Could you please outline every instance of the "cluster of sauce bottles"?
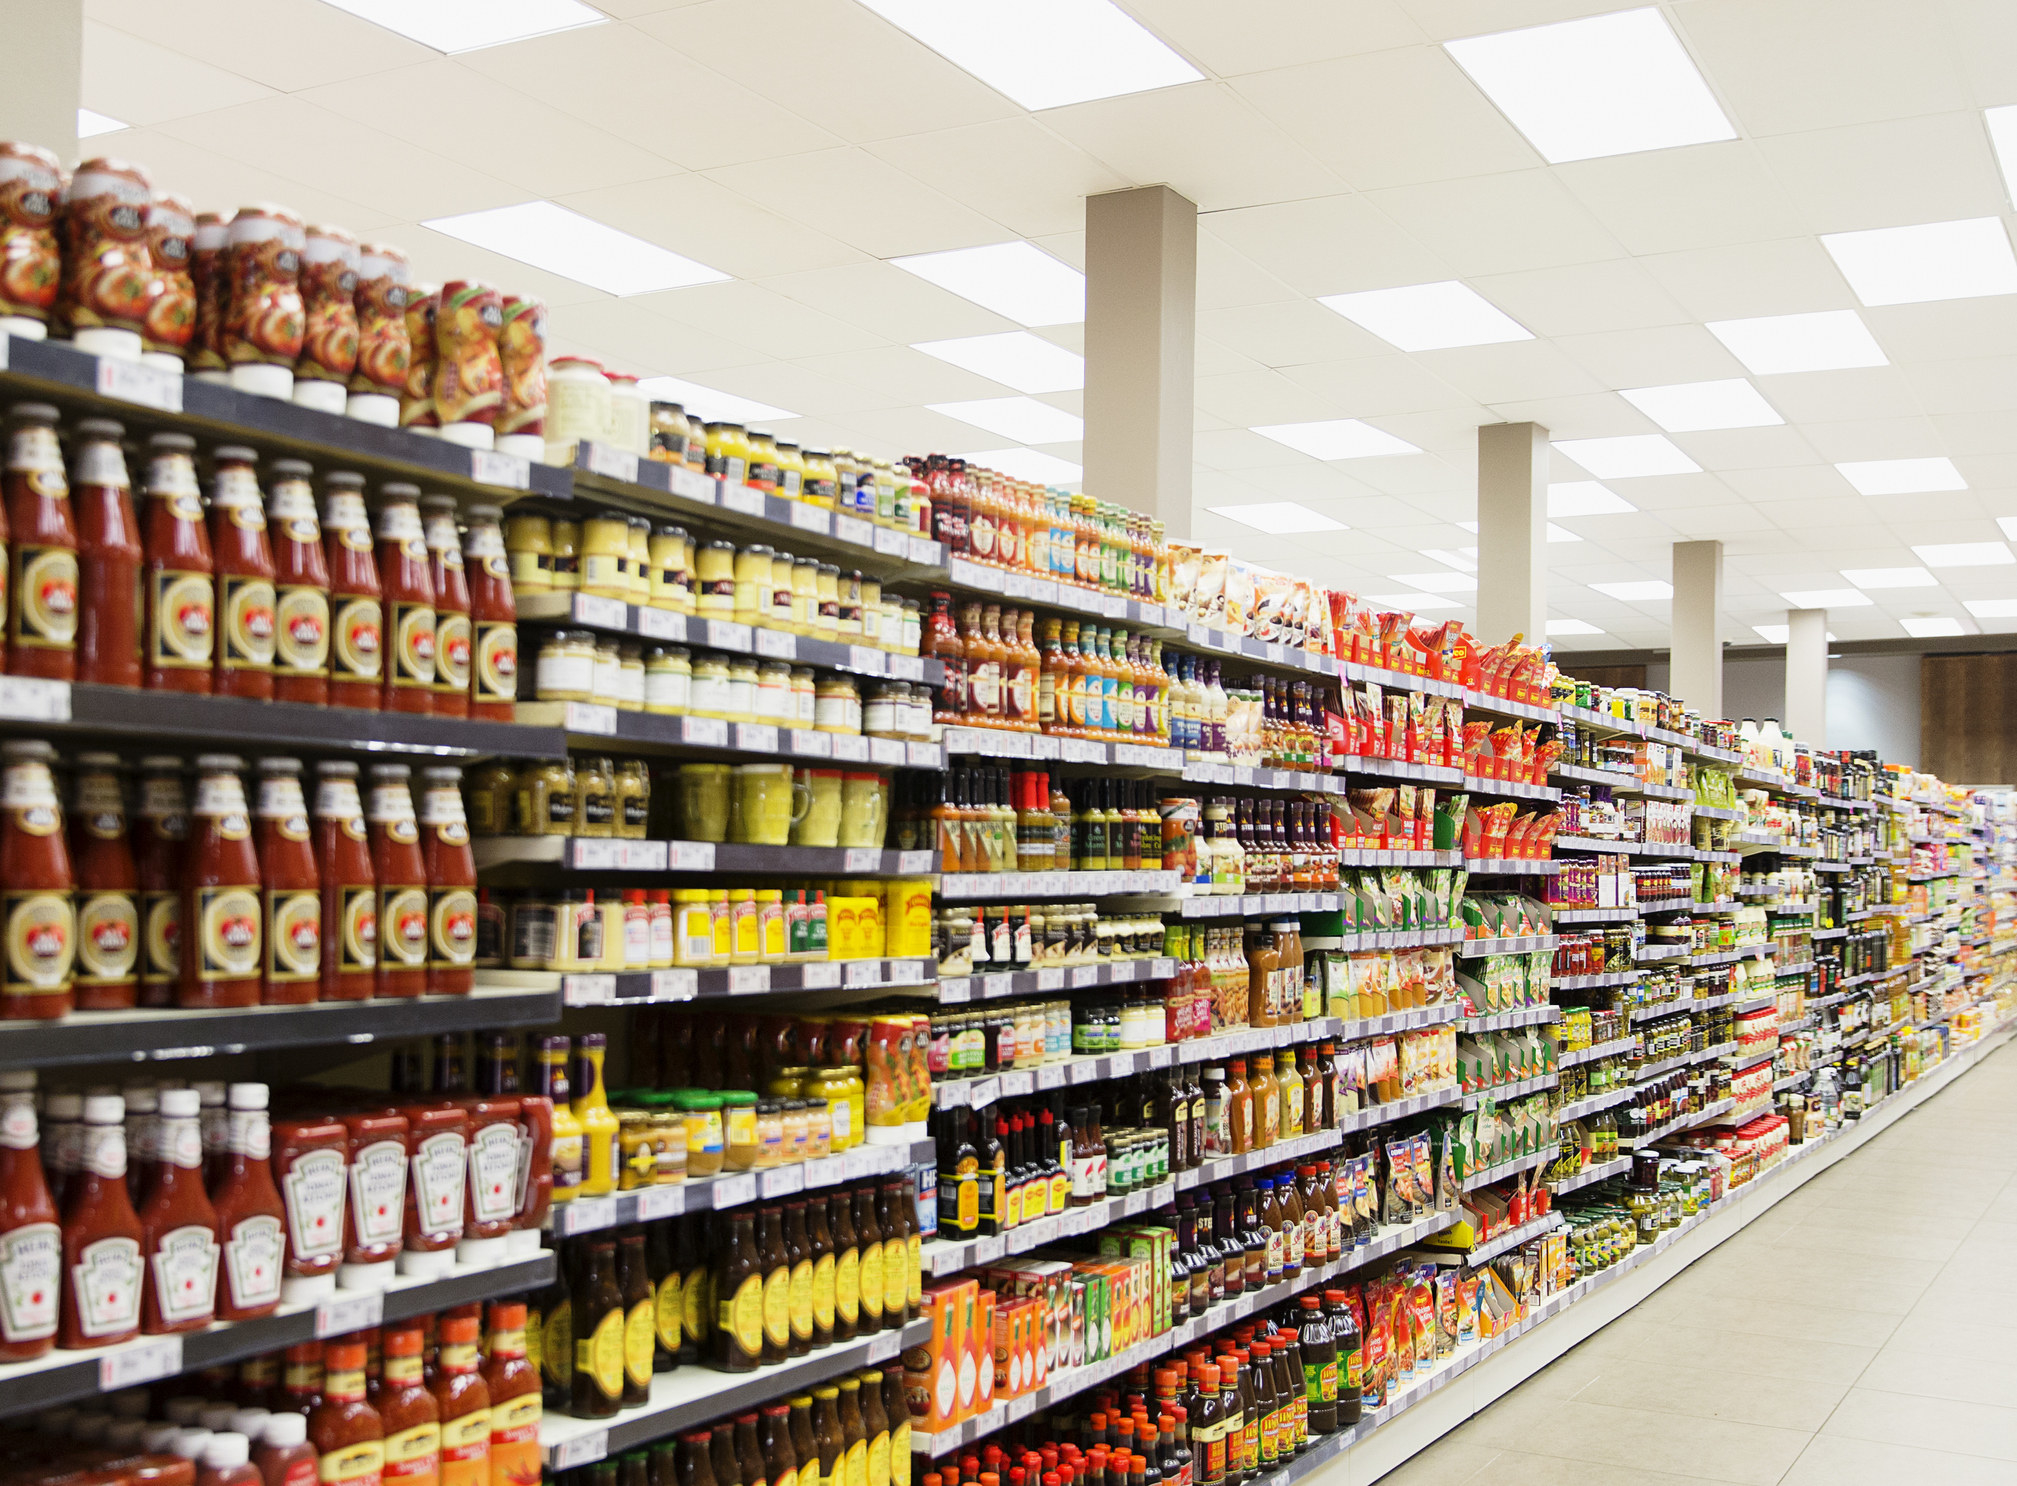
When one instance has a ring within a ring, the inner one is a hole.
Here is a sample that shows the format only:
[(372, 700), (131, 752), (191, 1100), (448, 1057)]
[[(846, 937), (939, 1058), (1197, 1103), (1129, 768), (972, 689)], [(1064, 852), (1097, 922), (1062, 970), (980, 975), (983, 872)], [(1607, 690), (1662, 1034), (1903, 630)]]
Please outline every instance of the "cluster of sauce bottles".
[(471, 506), (461, 533), (454, 501), (399, 482), (381, 486), (375, 545), (361, 474), (325, 473), (320, 516), (308, 463), (289, 459), (269, 461), (262, 493), (256, 451), (238, 445), (214, 448), (207, 513), (191, 437), (170, 432), (148, 438), (140, 519), (118, 422), (81, 419), (72, 430), (73, 456), (66, 471), (54, 407), (29, 402), (11, 408), (0, 540), (9, 550), (5, 668), (15, 675), (182, 692), (511, 721), (516, 690), (517, 642), (510, 572), (495, 506)]
[(956, 623), (951, 594), (934, 590), (921, 641), (923, 654), (939, 659), (946, 669), (933, 712), (937, 722), (1082, 738), (1167, 744), (1171, 733), (1168, 709), (1172, 678), (1162, 663), (1162, 642), (1128, 634), (1126, 628), (1044, 617), (1039, 644), (1036, 612), (977, 601), (961, 603)]
[(982, 563), (1151, 602), (1163, 602), (1170, 591), (1170, 565), (1162, 523), (1121, 505), (1013, 479), (955, 458), (936, 454), (907, 462), (922, 478), (930, 497), (933, 535), (952, 553)]
[(422, 808), (416, 813), (409, 765), (372, 764), (368, 811), (360, 794), (358, 765), (345, 761), (319, 762), (313, 811), (304, 796), (301, 760), (269, 757), (258, 761), (256, 812), (247, 800), (244, 759), (222, 753), (198, 757), (193, 803), (179, 757), (150, 755), (139, 760), (138, 807), (129, 824), (127, 768), (115, 754), (87, 752), (75, 758), (68, 826), (53, 772), (57, 753), (46, 741), (17, 740), (0, 747), (6, 770), (0, 797), (0, 889), (11, 952), (0, 975), (0, 1018), (56, 1019), (73, 1011), (148, 1007), (221, 1008), (469, 993), (478, 944), (476, 880), (457, 767), (423, 768)]

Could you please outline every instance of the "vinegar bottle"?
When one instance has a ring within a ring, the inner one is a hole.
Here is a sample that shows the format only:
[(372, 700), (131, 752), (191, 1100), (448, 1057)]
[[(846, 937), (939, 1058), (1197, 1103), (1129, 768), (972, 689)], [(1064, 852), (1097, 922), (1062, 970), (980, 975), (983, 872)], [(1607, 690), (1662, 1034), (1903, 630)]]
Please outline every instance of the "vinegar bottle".
[(415, 998), (426, 992), (429, 937), (428, 880), (410, 788), (411, 768), (402, 764), (372, 765), (369, 822), (374, 870), (377, 883), (378, 967), (374, 993), (380, 998)]
[(195, 440), (186, 434), (162, 433), (150, 437), (145, 536), (145, 687), (204, 695), (213, 690), (216, 617), (214, 562), (206, 530), (193, 458)]
[(76, 680), (137, 688), (140, 684), (140, 566), (143, 556), (139, 525), (132, 504), (129, 473), (121, 446), (122, 426), (109, 419), (86, 419), (77, 423), (76, 480), (72, 501), (77, 525), (80, 587)]
[(326, 477), (322, 524), (331, 610), (329, 704), (377, 710), (381, 707), (385, 676), (384, 616), (381, 587), (368, 516), (363, 499), (363, 476), (348, 472), (334, 472)]
[(141, 944), (137, 872), (128, 832), (120, 762), (116, 754), (94, 752), (79, 755), (74, 809), (70, 822), (70, 846), (77, 889), (77, 931), (74, 993), (78, 1010), (111, 1010), (132, 1008), (137, 1002), (137, 967)]
[(329, 702), (331, 629), (329, 572), (310, 477), (313, 469), (303, 460), (285, 459), (270, 461), (266, 513), (274, 566), (275, 604), (274, 700), (320, 705)]
[(186, 1009), (257, 1006), (260, 1000), (263, 939), (261, 879), (241, 777), (244, 761), (234, 755), (212, 754), (197, 759), (199, 780), (194, 810), (194, 830), (183, 878), (181, 925), (181, 986), (177, 1004)]
[(374, 995), (378, 957), (378, 911), (375, 868), (357, 782), (357, 764), (346, 761), (325, 761), (317, 764), (317, 795), (314, 814), (314, 852), (320, 880), (320, 995), (326, 1001), (368, 1000)]
[(256, 473), (257, 453), (242, 446), (221, 446), (213, 452), (215, 471), (210, 514), (210, 540), (216, 571), (218, 628), (214, 693), (264, 700), (273, 699), (276, 644), (276, 569), (268, 539), (263, 500)]
[(436, 676), (437, 632), (436, 598), (418, 505), (419, 488), (402, 482), (382, 487), (378, 527), (378, 564), (385, 605), (386, 661), (383, 709), (426, 714), (434, 712), (433, 690)]

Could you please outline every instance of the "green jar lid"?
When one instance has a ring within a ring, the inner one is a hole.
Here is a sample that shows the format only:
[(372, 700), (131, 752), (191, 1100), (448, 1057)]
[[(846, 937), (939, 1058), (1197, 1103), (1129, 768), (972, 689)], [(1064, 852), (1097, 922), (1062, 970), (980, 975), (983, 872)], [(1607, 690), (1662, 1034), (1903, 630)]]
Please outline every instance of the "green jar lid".
[(759, 1097), (752, 1091), (736, 1091), (724, 1091), (718, 1096), (724, 1108), (750, 1106), (755, 1106)]
[(671, 1095), (674, 1106), (683, 1111), (689, 1112), (719, 1110), (723, 1104), (722, 1095), (702, 1090), (678, 1090)]

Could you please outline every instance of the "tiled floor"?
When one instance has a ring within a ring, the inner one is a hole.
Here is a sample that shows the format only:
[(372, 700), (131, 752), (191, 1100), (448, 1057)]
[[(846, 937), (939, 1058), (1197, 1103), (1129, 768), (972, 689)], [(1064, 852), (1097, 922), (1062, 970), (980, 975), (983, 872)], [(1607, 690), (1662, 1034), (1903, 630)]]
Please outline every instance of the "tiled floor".
[(1875, 1139), (1804, 1185), (1632, 1310), (1383, 1480), (1380, 1486), (1585, 1486), (1676, 1486), (1688, 1482), (1742, 1483), (1746, 1486), (1969, 1486), (2017, 1483), (2017, 1355), (2006, 1320), (2017, 1301), (2017, 1043), (2012, 1043)]

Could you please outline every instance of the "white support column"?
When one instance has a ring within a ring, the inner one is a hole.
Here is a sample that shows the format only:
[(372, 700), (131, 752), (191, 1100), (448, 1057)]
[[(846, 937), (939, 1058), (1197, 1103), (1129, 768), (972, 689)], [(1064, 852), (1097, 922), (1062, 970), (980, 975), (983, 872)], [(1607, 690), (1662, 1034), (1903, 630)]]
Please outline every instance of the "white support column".
[(1715, 720), (1724, 717), (1722, 694), (1722, 649), (1719, 631), (1723, 561), (1722, 544), (1716, 540), (1677, 542), (1672, 545), (1670, 676), (1670, 692), (1706, 719)]
[(1166, 186), (1154, 185), (1087, 197), (1085, 360), (1083, 465), (1085, 488), (1104, 500), (1117, 501), (1162, 520), (1168, 537), (1187, 538), (1191, 530), (1197, 235), (1197, 206)]
[(1485, 645), (1497, 645), (1521, 633), (1530, 644), (1539, 644), (1545, 636), (1547, 609), (1545, 559), (1547, 487), (1550, 450), (1547, 429), (1533, 422), (1481, 426), (1479, 430), (1477, 515), (1479, 547), (1478, 636)]
[(7, 37), (7, 85), (0, 92), (0, 138), (37, 144), (54, 152), (67, 170), (78, 160), (77, 110), (80, 105), (83, 0), (35, 0), (33, 4), (15, 3), (4, 6)]
[(1818, 751), (1827, 747), (1826, 703), (1828, 671), (1827, 613), (1825, 609), (1793, 609), (1787, 611), (1788, 635), (1786, 654), (1785, 713), (1783, 730), (1787, 736)]

